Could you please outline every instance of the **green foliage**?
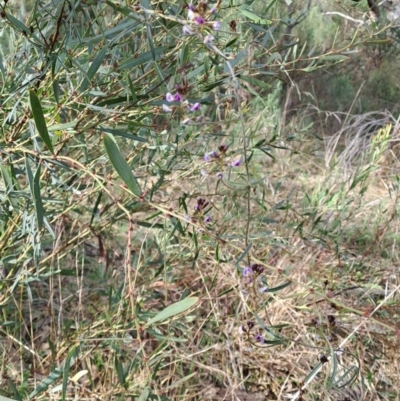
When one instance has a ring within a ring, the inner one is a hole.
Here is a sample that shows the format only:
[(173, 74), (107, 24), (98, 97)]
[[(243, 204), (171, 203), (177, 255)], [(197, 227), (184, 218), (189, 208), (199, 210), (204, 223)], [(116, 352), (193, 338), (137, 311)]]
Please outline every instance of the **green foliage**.
[[(207, 6), (197, 1), (190, 7), (179, 1), (77, 2), (36, 2), (30, 3), (27, 15), (18, 15), (7, 2), (2, 6), (0, 75), (2, 80), (1, 105), (0, 267), (2, 276), (0, 299), (2, 351), (11, 397), (44, 399), (54, 395), (64, 400), (72, 396), (114, 399), (195, 399), (207, 386), (229, 384), (237, 389), (244, 382), (249, 392), (277, 377), (281, 395), (292, 391), (282, 383), (306, 381), (303, 387), (314, 386), (333, 396), (361, 375), (358, 348), (351, 345), (351, 329), (343, 336), (335, 332), (329, 307), (336, 305), (341, 318), (351, 321), (363, 315), (376, 293), (370, 292), (368, 298), (340, 297), (358, 266), (364, 267), (389, 239), (397, 250), (397, 238), (384, 227), (396, 222), (398, 209), (389, 202), (362, 219), (369, 187), (388, 145), (392, 125), (376, 140), (349, 179), (339, 179), (340, 166), (314, 178), (312, 168), (323, 169), (312, 157), (320, 137), (312, 125), (285, 127), (280, 97), (295, 75), (334, 67), (351, 56), (350, 47), (363, 44), (356, 33), (327, 50), (318, 50), (334, 32), (321, 24), (317, 39), (309, 25), (306, 33), (309, 43), (289, 36), (308, 12), (309, 3), (221, 1)], [(252, 363), (265, 360), (269, 348), (274, 346), (283, 367), (292, 356), (291, 346), (304, 358), (299, 369), (276, 369), (276, 375)], [(332, 95), (343, 109), (354, 90), (350, 77), (332, 78)], [(375, 316), (391, 298), (392, 290), (367, 318), (388, 336), (393, 334), (393, 323)], [(369, 268), (368, 280), (355, 274), (361, 288), (368, 292), (371, 277), (379, 283), (379, 275)], [(393, 100), (397, 92), (385, 86), (380, 94)], [(343, 368), (338, 362), (339, 345), (346, 346)], [(321, 320), (321, 325), (304, 323), (310, 315)], [(332, 258), (319, 271), (321, 254)], [(355, 262), (349, 249), (355, 242), (358, 254)], [(398, 188), (393, 186), (390, 193), (396, 205)], [(329, 362), (325, 380), (318, 373)], [(326, 355), (327, 361), (316, 363), (319, 353)], [(256, 356), (247, 361), (248, 346)], [(317, 19), (316, 8), (310, 14)]]

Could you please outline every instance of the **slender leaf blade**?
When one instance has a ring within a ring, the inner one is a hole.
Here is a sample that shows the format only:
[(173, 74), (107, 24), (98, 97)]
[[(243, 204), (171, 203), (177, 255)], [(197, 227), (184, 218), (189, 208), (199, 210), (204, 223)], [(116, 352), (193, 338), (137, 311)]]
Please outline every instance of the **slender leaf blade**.
[(189, 297), (170, 305), (147, 322), (147, 326), (151, 325), (158, 322), (164, 321), (185, 311), (189, 309), (193, 306), (199, 301), (199, 297)]
[(30, 102), (31, 110), (33, 115), (37, 130), (44, 143), (45, 143), (48, 149), (54, 154), (53, 146), (50, 138), (45, 120), (43, 110), (39, 99), (35, 91), (31, 89), (30, 94)]
[(113, 138), (109, 133), (104, 136), (104, 143), (106, 151), (111, 162), (117, 172), (121, 178), (133, 194), (139, 197), (142, 192), (138, 182), (134, 176), (132, 172), (130, 167), (124, 158), (119, 149)]

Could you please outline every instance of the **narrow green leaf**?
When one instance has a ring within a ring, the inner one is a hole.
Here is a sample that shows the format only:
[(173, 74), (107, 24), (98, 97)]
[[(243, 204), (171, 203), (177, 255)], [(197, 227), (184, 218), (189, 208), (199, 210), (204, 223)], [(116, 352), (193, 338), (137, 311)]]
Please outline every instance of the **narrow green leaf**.
[(49, 150), (54, 153), (53, 147), (48, 131), (44, 116), (42, 107), (39, 99), (35, 91), (31, 90), (30, 93), (30, 104), (33, 115), (38, 133)]
[(194, 372), (172, 383), (164, 389), (167, 390), (180, 386), (180, 385), (194, 376), (198, 374), (198, 372)]
[(193, 306), (199, 301), (199, 297), (189, 297), (175, 303), (167, 307), (147, 322), (147, 326), (151, 325), (158, 322), (164, 321), (189, 309)]
[(271, 87), (271, 85), (265, 82), (255, 78), (248, 76), (241, 75), (241, 77), (240, 79), (251, 84), (267, 90)]
[(18, 400), (8, 398), (0, 395), (0, 401), (16, 401)]
[(30, 35), (30, 31), (28, 27), (10, 13), (6, 13), (6, 16), (7, 18), (13, 26), (14, 29), (25, 32), (25, 34)]
[(133, 174), (130, 167), (124, 158), (119, 149), (113, 138), (109, 133), (104, 136), (104, 144), (109, 158), (112, 164), (119, 175), (124, 182), (134, 195), (139, 197), (142, 193), (139, 184)]
[(26, 172), (30, 189), (36, 212), (38, 227), (40, 231), (43, 225), (43, 208), (42, 201), (40, 193), (40, 164), (37, 170), (34, 177), (27, 158), (25, 160)]
[(66, 400), (68, 381), (70, 368), (71, 362), (71, 354), (69, 354), (65, 362), (63, 372), (62, 392), (62, 401), (64, 401)]
[(48, 387), (57, 381), (63, 374), (65, 366), (69, 359), (69, 367), (73, 360), (78, 356), (79, 352), (79, 346), (72, 349), (68, 355), (65, 363), (59, 368), (57, 368), (46, 377), (35, 389), (29, 396), (29, 400), (33, 398), (45, 391), (46, 391)]
[(146, 401), (148, 398), (150, 393), (150, 389), (147, 385), (147, 388), (146, 386), (140, 395), (138, 399), (138, 401)]
[(18, 204), (15, 198), (9, 194), (15, 191), (14, 183), (13, 182), (7, 171), (7, 170), (3, 164), (0, 159), (1, 176), (2, 175), (6, 191), (6, 194), (10, 203), (14, 209), (18, 209)]
[(104, 59), (108, 49), (105, 45), (102, 49), (98, 54), (91, 64), (79, 88), (80, 92), (84, 92), (89, 86), (93, 77), (94, 77), (101, 65)]
[(153, 60), (153, 56), (157, 57), (158, 56), (162, 54), (166, 49), (166, 47), (158, 47), (154, 49), (154, 55), (152, 51), (149, 51), (143, 53), (143, 54), (136, 58), (134, 57), (122, 64), (118, 67), (118, 70), (130, 69), (137, 66)]

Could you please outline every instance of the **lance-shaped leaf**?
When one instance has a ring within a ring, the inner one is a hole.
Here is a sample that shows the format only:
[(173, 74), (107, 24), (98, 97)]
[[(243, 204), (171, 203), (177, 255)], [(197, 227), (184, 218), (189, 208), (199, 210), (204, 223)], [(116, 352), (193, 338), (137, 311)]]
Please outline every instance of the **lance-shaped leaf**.
[(193, 306), (199, 301), (199, 297), (189, 297), (175, 303), (167, 307), (147, 322), (147, 326), (151, 325), (158, 322), (164, 321), (189, 309)]
[(43, 141), (51, 152), (54, 153), (53, 145), (50, 138), (45, 120), (42, 107), (39, 99), (35, 91), (31, 90), (30, 93), (30, 105), (33, 115), (37, 130), (39, 134)]
[(139, 197), (141, 194), (141, 189), (138, 182), (134, 176), (132, 172), (130, 167), (124, 158), (119, 149), (113, 138), (109, 133), (104, 136), (104, 143), (106, 151), (111, 162), (117, 172), (127, 186), (133, 194)]
[(39, 164), (34, 177), (31, 169), (29, 165), (28, 159), (25, 159), (26, 171), (29, 184), (36, 212), (38, 227), (40, 231), (43, 225), (44, 216), (43, 205), (40, 190), (40, 164)]

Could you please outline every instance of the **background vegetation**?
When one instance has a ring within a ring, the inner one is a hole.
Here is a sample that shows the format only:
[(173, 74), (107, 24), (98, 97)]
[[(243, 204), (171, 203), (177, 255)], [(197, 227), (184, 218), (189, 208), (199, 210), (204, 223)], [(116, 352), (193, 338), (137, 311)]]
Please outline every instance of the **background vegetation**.
[(377, 22), (364, 2), (222, 0), (215, 3), (147, 0), (135, 1), (38, 1), (1, 3), (1, 74), (0, 297), (0, 399), (181, 400), (398, 400), (400, 331), (398, 199), (400, 181), (398, 175), (398, 46), (396, 22), (383, 6)]

